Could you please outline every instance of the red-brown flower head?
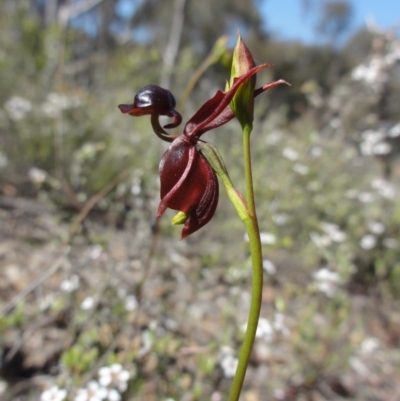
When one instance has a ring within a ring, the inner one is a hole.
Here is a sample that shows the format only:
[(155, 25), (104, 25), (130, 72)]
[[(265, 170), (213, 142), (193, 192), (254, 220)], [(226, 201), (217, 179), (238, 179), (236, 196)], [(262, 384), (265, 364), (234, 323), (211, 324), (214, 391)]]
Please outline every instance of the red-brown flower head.
[[(161, 217), (167, 208), (179, 211), (172, 224), (184, 224), (182, 232), (183, 239), (208, 223), (213, 216), (217, 206), (219, 194), (218, 180), (216, 174), (203, 154), (198, 143), (203, 134), (228, 122), (234, 118), (237, 113), (232, 111), (230, 104), (235, 95), (243, 84), (249, 101), (253, 102), (254, 97), (268, 89), (286, 82), (281, 80), (268, 84), (254, 91), (255, 80), (251, 81), (259, 70), (270, 65), (266, 63), (253, 68), (254, 63), (248, 48), (243, 43), (239, 46), (238, 63), (235, 68), (237, 75), (233, 78), (229, 89), (225, 92), (219, 91), (198, 110), (186, 124), (183, 130), (183, 134), (177, 137), (169, 135), (164, 129), (176, 127), (181, 121), (181, 116), (175, 109), (175, 100), (172, 94), (167, 90), (154, 85), (149, 85), (141, 89), (135, 97), (133, 104), (129, 105), (119, 105), (120, 111), (135, 116), (150, 114), (153, 128), (156, 134), (162, 139), (172, 143), (163, 156), (159, 168), (161, 186), (160, 195), (161, 199), (157, 214), (157, 219)], [(159, 123), (159, 115), (168, 116), (174, 118), (173, 122), (163, 127)], [(241, 103), (245, 97), (241, 96)]]

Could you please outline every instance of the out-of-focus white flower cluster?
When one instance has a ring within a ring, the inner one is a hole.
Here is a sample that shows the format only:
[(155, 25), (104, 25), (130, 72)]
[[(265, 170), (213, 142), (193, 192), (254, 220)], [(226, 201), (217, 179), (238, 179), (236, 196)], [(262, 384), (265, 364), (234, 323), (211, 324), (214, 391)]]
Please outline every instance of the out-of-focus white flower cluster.
[[(267, 343), (271, 343), (276, 337), (278, 335), (289, 336), (290, 332), (286, 322), (286, 318), (284, 314), (279, 312), (275, 312), (274, 319), (272, 322), (267, 319), (263, 317), (260, 317), (257, 328), (256, 335), (256, 339), (264, 341)], [(245, 332), (247, 328), (247, 324), (243, 324), (241, 327), (242, 331)]]
[(4, 105), (4, 108), (9, 118), (16, 121), (24, 119), (27, 115), (32, 109), (32, 105), (30, 101), (19, 96), (14, 96), (7, 100)]
[(400, 40), (397, 36), (395, 30), (381, 31), (375, 26), (370, 25), (369, 28), (376, 35), (373, 44), (374, 52), (365, 62), (357, 66), (352, 72), (352, 79), (356, 81), (361, 81), (367, 84), (372, 89), (376, 91), (380, 91), (389, 78), (389, 71), (396, 63), (400, 61)]
[(234, 356), (235, 354), (233, 349), (232, 348), (227, 346), (223, 346), (222, 348), (221, 346), (220, 354), (219, 363), (222, 369), (225, 378), (230, 378), (234, 377), (238, 364), (238, 360), (239, 359)]
[(47, 116), (52, 118), (56, 117), (64, 110), (70, 109), (76, 107), (80, 106), (80, 99), (75, 96), (70, 96), (65, 94), (52, 92), (48, 94), (46, 100), (42, 103), (40, 107), (42, 112)]
[(57, 386), (51, 386), (51, 387), (47, 389), (43, 392), (42, 393), (40, 397), (40, 401), (61, 401), (65, 400), (67, 395), (67, 391), (66, 389), (62, 389)]
[(328, 297), (331, 298), (335, 296), (339, 288), (340, 278), (339, 274), (333, 271), (326, 267), (325, 267), (312, 274), (312, 276), (316, 284), (317, 289)]
[(99, 379), (98, 381), (91, 381), (83, 388), (78, 389), (75, 396), (74, 401), (101, 401), (105, 400), (112, 401), (121, 401), (121, 394), (127, 390), (130, 377), (130, 372), (122, 367), (120, 364), (113, 364), (110, 366), (100, 368), (98, 373)]

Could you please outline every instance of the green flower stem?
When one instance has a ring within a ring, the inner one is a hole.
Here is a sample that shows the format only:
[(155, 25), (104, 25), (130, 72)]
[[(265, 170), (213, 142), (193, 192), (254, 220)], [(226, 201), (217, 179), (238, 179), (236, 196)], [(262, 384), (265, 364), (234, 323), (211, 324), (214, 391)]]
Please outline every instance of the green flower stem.
[(254, 193), (253, 184), (252, 174), (251, 157), (250, 140), (250, 136), (253, 126), (247, 123), (243, 128), (243, 139), (244, 161), (245, 172), (246, 192), (246, 196), (249, 212), (253, 216), (255, 221), (257, 222)]
[(244, 221), (244, 222), (249, 238), (252, 262), (252, 291), (251, 302), (247, 327), (241, 351), (240, 352), (238, 365), (233, 382), (231, 387), (229, 401), (237, 401), (239, 398), (254, 342), (260, 314), (262, 299), (263, 273), (262, 264), (262, 256), (261, 245), (257, 221), (250, 217)]
[(247, 195), (247, 203), (243, 198), (241, 194), (235, 189), (229, 177), (222, 159), (218, 151), (211, 145), (207, 143), (199, 142), (198, 146), (214, 170), (221, 180), (227, 192), (228, 197), (234, 206), (239, 216), (244, 223), (249, 239), (252, 262), (252, 293), (251, 302), (247, 327), (241, 351), (239, 357), (239, 362), (231, 388), (229, 401), (238, 401), (241, 391), (250, 357), (253, 346), (261, 308), (262, 298), (263, 275), (262, 260), (262, 251), (258, 224), (255, 211), (254, 194), (252, 180), (249, 139), (251, 131), (251, 126), (243, 130), (244, 135), (245, 163), (245, 171)]
[(262, 259), (262, 252), (259, 229), (256, 214), (252, 175), (250, 145), (250, 136), (252, 129), (252, 125), (246, 125), (243, 129), (244, 161), (245, 167), (246, 190), (248, 217), (243, 220), (248, 234), (252, 261), (252, 291), (251, 302), (247, 327), (241, 351), (240, 351), (238, 367), (231, 387), (229, 401), (238, 401), (245, 376), (254, 342), (259, 319), (262, 301), (263, 274)]

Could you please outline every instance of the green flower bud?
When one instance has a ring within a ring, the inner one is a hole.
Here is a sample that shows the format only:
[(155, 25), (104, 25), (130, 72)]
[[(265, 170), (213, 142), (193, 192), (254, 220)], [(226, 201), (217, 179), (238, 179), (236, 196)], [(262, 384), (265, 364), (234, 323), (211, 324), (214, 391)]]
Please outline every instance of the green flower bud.
[[(256, 82), (256, 76), (254, 75), (244, 82), (237, 91), (230, 104), (232, 110), (243, 128), (248, 125), (252, 126), (254, 115), (254, 93)], [(255, 67), (255, 63), (251, 53), (241, 38), (240, 34), (238, 34), (238, 39), (234, 50), (231, 71), (231, 76), (229, 86), (230, 88), (234, 83), (236, 78), (238, 78), (246, 74), (251, 68)]]

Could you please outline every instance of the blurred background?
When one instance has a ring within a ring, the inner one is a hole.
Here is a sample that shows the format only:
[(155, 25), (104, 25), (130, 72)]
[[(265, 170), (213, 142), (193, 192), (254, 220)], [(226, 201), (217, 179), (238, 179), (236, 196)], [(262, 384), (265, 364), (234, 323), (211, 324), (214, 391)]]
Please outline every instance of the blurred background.
[[(265, 274), (261, 320), (241, 400), (400, 400), (400, 202), (398, 185), (400, 178), (400, 3), (391, 1), (299, 0), (1, 0), (0, 11), (0, 400), (73, 400), (219, 401), (227, 398), (249, 309), (251, 270), (245, 230), (222, 190), (216, 215), (208, 225), (182, 242), (179, 227), (170, 226), (171, 210), (157, 224), (154, 219), (159, 199), (158, 163), (167, 146), (153, 134), (148, 118), (134, 119), (120, 113), (116, 105), (131, 102), (136, 92), (147, 83), (158, 84), (172, 90), (185, 121), (229, 79), (232, 50), (239, 29), (257, 63), (270, 62), (276, 65), (258, 74), (259, 85), (281, 78), (293, 85), (278, 87), (257, 98), (252, 138), (255, 187), (263, 248)], [(202, 137), (216, 145), (224, 157), (233, 182), (244, 191), (240, 125), (235, 121)]]

